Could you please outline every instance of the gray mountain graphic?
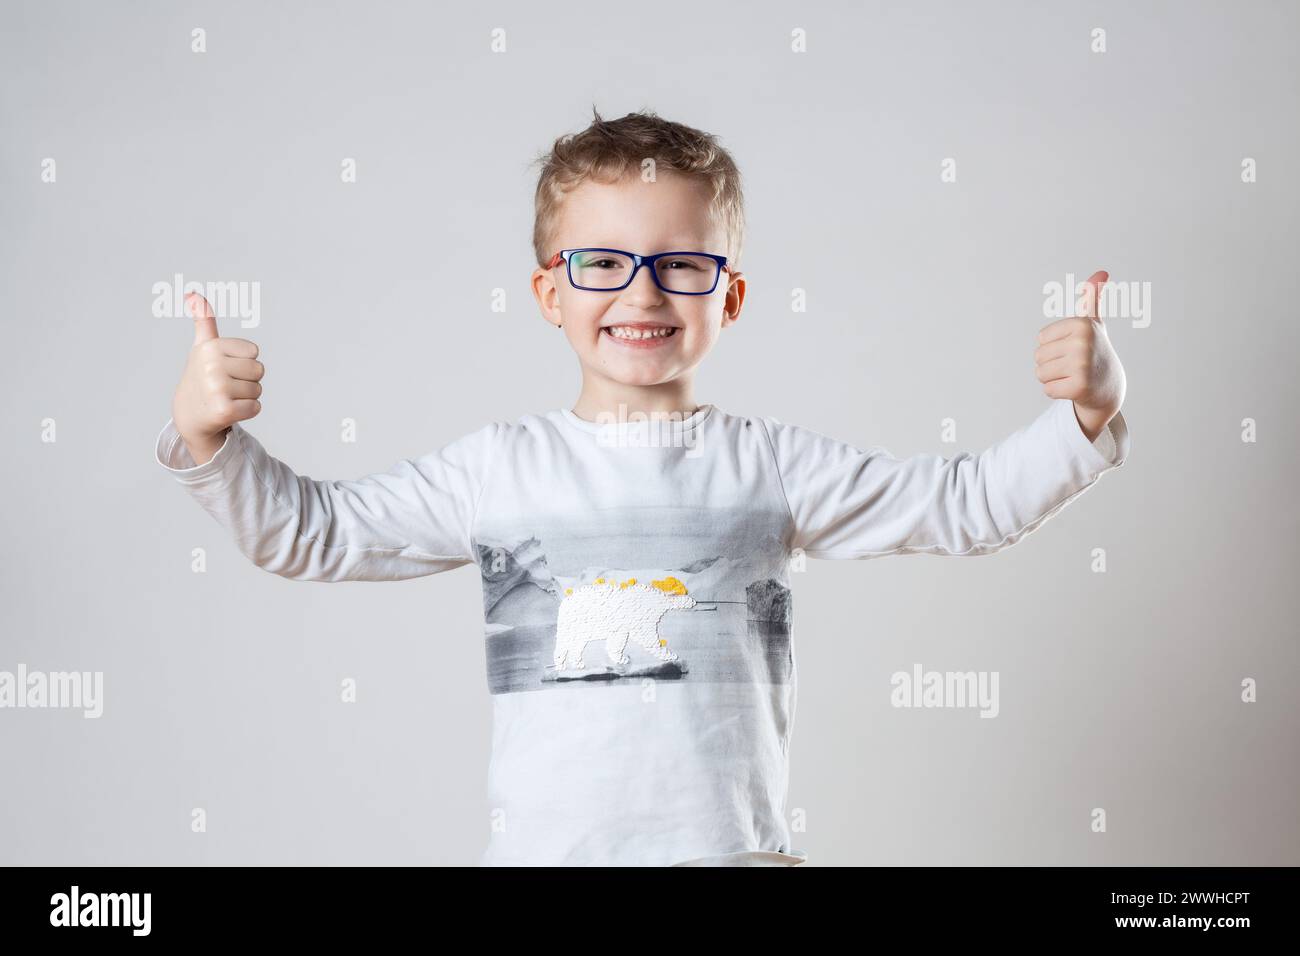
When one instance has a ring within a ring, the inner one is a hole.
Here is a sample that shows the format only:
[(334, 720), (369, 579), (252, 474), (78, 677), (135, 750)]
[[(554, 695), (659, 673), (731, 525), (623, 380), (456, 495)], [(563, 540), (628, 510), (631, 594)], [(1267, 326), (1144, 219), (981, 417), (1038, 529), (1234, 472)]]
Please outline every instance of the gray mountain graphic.
[(560, 597), (557, 584), (549, 569), (545, 555), (537, 538), (531, 537), (513, 548), (478, 546), (482, 574), (485, 619), (489, 622), (506, 621), (513, 625), (554, 623)]

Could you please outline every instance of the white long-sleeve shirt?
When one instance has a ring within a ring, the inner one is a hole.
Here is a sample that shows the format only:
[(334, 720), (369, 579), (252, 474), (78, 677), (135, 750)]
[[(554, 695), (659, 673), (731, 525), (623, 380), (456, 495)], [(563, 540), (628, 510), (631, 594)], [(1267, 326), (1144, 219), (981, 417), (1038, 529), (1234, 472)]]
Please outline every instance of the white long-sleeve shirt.
[(237, 423), (211, 461), (196, 466), (170, 419), (157, 437), (156, 458), (222, 526), (257, 566), (290, 579), (317, 581), (408, 579), (476, 563), (482, 572), (488, 685), (493, 701), (493, 739), (487, 788), (494, 823), (482, 865), (791, 865), (807, 857), (792, 845), (786, 809), (788, 754), (797, 687), (789, 575), (792, 557), (859, 559), (907, 553), (980, 556), (1013, 545), (1127, 458), (1130, 440), (1122, 413), (1089, 443), (1068, 400), (1056, 399), (1031, 423), (978, 454), (893, 456), (879, 446), (865, 450), (774, 418), (733, 415), (707, 403), (684, 421), (596, 424), (563, 409), (487, 425), (427, 454), (357, 480), (311, 480), (269, 454)]

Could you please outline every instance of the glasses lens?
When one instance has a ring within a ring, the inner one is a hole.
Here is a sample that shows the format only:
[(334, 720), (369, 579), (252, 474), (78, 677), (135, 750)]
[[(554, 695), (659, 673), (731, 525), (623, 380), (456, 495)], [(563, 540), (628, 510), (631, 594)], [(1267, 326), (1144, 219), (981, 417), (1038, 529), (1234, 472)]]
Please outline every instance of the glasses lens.
[(600, 251), (580, 251), (571, 254), (569, 259), (571, 280), (575, 285), (591, 289), (616, 289), (627, 282), (634, 265), (630, 258), (619, 253)]
[(708, 292), (714, 285), (718, 276), (719, 266), (716, 260), (704, 256), (685, 254), (672, 254), (656, 261), (657, 276), (664, 287), (674, 292), (695, 293)]

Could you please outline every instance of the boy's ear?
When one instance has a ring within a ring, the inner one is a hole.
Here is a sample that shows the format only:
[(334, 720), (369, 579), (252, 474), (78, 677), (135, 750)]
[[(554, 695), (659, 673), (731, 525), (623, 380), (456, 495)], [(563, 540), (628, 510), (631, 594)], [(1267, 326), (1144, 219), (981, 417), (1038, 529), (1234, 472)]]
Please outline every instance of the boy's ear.
[(539, 268), (532, 274), (530, 286), (536, 300), (544, 320), (556, 327), (561, 328), (561, 320), (558, 299), (558, 291), (552, 275), (549, 271)]
[(746, 283), (743, 272), (735, 272), (730, 275), (726, 298), (724, 304), (724, 311), (722, 327), (726, 327), (738, 320), (742, 308), (745, 294)]

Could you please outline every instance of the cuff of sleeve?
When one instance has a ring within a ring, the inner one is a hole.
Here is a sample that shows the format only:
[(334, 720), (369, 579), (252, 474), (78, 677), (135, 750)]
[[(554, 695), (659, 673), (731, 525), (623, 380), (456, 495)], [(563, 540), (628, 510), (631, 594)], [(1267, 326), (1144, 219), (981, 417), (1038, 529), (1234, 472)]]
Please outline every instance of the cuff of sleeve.
[(1116, 444), (1112, 433), (1108, 425), (1098, 436), (1092, 443), (1107, 462), (1113, 462), (1115, 458)]
[(1072, 401), (1067, 399), (1056, 399), (1058, 420), (1064, 437), (1071, 451), (1081, 459), (1092, 473), (1099, 474), (1122, 465), (1128, 456), (1131, 442), (1127, 425), (1122, 412), (1118, 411), (1095, 441), (1088, 440), (1076, 416)]
[(159, 433), (156, 443), (156, 459), (159, 465), (183, 484), (193, 484), (223, 473), (238, 456), (242, 430), (238, 423), (231, 426), (221, 447), (209, 461), (197, 466), (173, 422), (170, 418)]

